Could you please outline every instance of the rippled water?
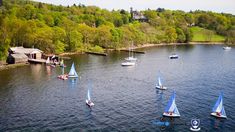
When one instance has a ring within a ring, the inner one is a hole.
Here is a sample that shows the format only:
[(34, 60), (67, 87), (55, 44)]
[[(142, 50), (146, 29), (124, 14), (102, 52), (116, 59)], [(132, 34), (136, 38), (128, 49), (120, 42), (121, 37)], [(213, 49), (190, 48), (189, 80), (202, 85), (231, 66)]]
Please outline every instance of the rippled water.
[[(189, 131), (191, 119), (196, 118), (201, 120), (200, 128), (204, 131), (235, 131), (235, 102), (235, 48), (229, 51), (224, 51), (221, 46), (198, 45), (194, 46), (179, 46), (176, 50), (180, 57), (178, 60), (171, 60), (167, 57), (172, 53), (173, 47), (159, 47), (143, 49), (147, 54), (136, 54), (138, 61), (136, 66), (132, 67), (122, 67), (121, 63), (128, 54), (124, 52), (110, 52), (108, 57), (103, 57), (91, 55), (81, 55), (71, 56), (71, 60), (64, 61), (68, 66), (64, 71), (69, 72), (69, 67), (74, 60), (80, 78), (76, 81), (62, 81), (55, 78), (62, 72), (59, 67), (53, 69), (42, 65), (31, 65), (9, 70), (0, 71), (0, 131), (84, 131), (91, 131), (95, 130), (106, 131), (161, 131), (161, 127), (155, 125), (152, 121), (159, 120), (170, 96), (175, 89), (176, 93), (176, 101), (181, 117), (172, 121), (170, 126), (165, 128), (165, 131)], [(211, 110), (219, 95), (220, 91), (224, 91), (224, 105), (228, 118), (227, 120), (220, 120), (210, 116)], [(169, 88), (165, 91), (160, 91), (155, 89), (155, 84), (157, 80), (158, 70), (162, 75), (164, 84)], [(85, 103), (86, 94), (88, 87), (92, 87), (92, 99), (96, 105), (92, 109), (88, 108)]]

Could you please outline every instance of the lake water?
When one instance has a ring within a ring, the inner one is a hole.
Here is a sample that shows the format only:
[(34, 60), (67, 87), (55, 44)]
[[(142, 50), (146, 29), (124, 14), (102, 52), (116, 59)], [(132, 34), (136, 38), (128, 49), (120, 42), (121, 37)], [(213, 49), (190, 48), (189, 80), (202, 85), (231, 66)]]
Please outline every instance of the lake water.
[[(173, 51), (173, 47), (169, 46), (142, 49), (147, 54), (136, 54), (138, 61), (136, 66), (130, 67), (121, 67), (124, 58), (128, 56), (128, 52), (112, 52), (106, 57), (90, 55), (79, 55), (71, 56), (71, 60), (65, 60), (66, 67), (64, 72), (68, 72), (73, 61), (80, 78), (75, 81), (69, 80), (63, 81), (56, 78), (61, 72), (61, 67), (51, 68), (39, 64), (26, 66), (8, 70), (0, 71), (0, 131), (91, 131), (95, 130), (104, 131), (160, 131), (164, 129), (153, 122), (160, 119), (170, 96), (175, 89), (176, 93), (176, 103), (181, 116), (180, 118), (170, 121), (170, 126), (166, 127), (164, 131), (189, 131), (191, 119), (198, 118), (201, 122), (200, 126), (203, 131), (225, 131), (223, 132), (235, 131), (235, 48), (229, 51), (224, 51), (221, 45), (197, 45), (193, 46), (178, 46), (176, 50), (180, 58), (176, 60), (171, 60), (167, 58)], [(228, 120), (221, 120), (210, 116), (211, 110), (219, 95), (222, 90), (224, 94), (224, 105)], [(160, 71), (163, 81), (168, 90), (164, 91), (160, 91), (155, 89), (158, 73)], [(85, 103), (86, 95), (89, 86), (91, 89), (91, 97), (95, 105), (91, 110)]]

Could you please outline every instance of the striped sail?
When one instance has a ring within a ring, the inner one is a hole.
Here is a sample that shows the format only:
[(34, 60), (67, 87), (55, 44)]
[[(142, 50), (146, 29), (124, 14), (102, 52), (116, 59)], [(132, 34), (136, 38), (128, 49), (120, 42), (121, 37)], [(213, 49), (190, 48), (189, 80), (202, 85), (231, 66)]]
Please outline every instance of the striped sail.
[(175, 100), (175, 92), (174, 90), (173, 94), (172, 94), (167, 106), (166, 107), (164, 112), (168, 113), (171, 112), (177, 115), (181, 115), (180, 114), (176, 105)]
[(212, 112), (216, 112), (220, 113), (224, 116), (226, 116), (226, 115), (223, 104), (223, 93), (221, 92), (219, 97), (214, 106), (212, 110)]

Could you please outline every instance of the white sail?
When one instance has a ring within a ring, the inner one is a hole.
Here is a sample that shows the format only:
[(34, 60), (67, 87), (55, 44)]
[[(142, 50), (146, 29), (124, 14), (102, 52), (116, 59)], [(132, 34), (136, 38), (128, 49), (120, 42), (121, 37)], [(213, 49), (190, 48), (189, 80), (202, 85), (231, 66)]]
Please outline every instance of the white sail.
[(159, 76), (158, 78), (158, 85), (161, 86), (162, 86), (161, 80)]
[(46, 64), (50, 64), (50, 58), (48, 57), (46, 61)]
[(70, 71), (68, 75), (69, 77), (73, 77), (77, 78), (78, 76), (78, 75), (75, 69), (74, 64), (74, 62), (71, 67)]
[(90, 95), (90, 90), (88, 88), (87, 96), (87, 100), (91, 101), (89, 100), (91, 100)]

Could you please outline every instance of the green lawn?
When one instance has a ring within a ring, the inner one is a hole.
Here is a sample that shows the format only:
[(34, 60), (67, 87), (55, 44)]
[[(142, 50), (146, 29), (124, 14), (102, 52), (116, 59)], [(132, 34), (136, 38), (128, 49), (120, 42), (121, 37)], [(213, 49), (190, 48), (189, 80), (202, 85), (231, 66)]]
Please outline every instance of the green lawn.
[(197, 41), (201, 42), (205, 41), (209, 42), (207, 41), (216, 42), (220, 42), (225, 40), (225, 37), (217, 34), (213, 31), (212, 30), (208, 30), (203, 28), (197, 27), (191, 27), (190, 29), (192, 30), (193, 34), (192, 42), (193, 40), (194, 42)]

